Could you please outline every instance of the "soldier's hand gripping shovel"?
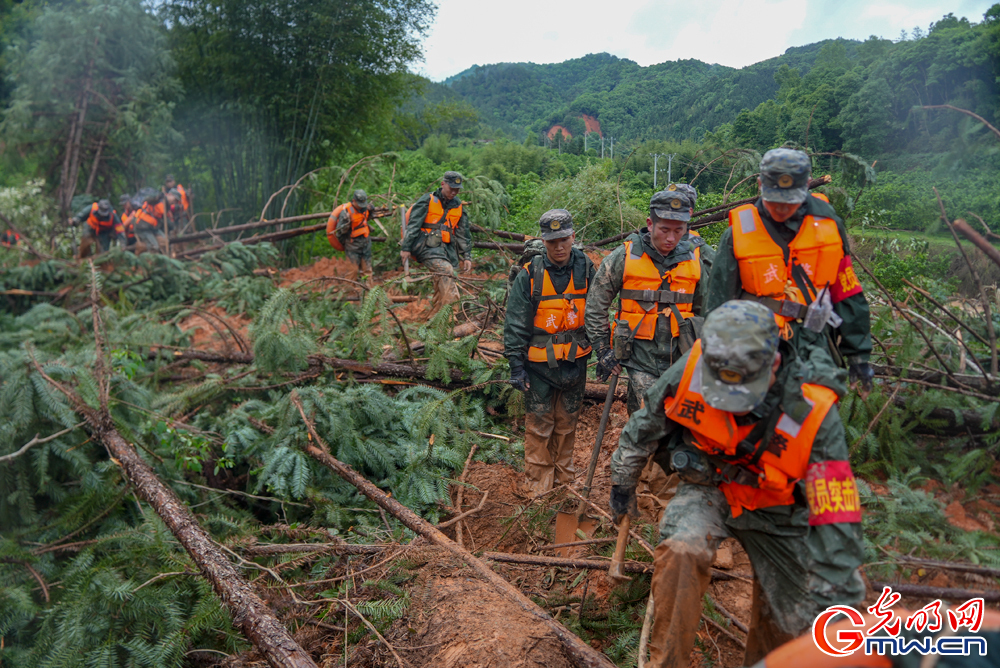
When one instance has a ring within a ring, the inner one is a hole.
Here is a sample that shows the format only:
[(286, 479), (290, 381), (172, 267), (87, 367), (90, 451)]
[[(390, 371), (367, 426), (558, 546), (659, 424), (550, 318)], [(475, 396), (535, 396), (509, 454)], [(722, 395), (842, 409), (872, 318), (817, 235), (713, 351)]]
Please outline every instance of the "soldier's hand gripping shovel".
[[(589, 536), (595, 525), (583, 518), (587, 507), (582, 501), (576, 512), (557, 512), (556, 523), (555, 540), (557, 544), (577, 541), (577, 532), (581, 530)], [(613, 374), (609, 380), (609, 386), (587, 473), (585, 485), (582, 494), (584, 499), (588, 500), (612, 404), (619, 379), (619, 374)], [(556, 551), (562, 556), (567, 556), (571, 548), (566, 548)]]

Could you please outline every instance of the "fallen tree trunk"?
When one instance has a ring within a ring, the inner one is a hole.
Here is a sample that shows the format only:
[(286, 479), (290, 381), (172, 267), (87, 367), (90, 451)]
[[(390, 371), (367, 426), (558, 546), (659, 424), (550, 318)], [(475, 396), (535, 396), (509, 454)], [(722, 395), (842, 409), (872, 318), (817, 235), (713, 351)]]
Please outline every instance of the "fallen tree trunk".
[[(230, 234), (280, 225), (302, 222), (313, 220), (328, 219), (331, 212), (320, 212), (311, 214), (257, 221), (220, 228), (202, 230), (189, 234), (169, 238), (171, 243), (180, 243), (221, 236), (225, 234)], [(382, 218), (392, 216), (394, 211), (391, 207), (379, 207), (374, 210), (373, 218)]]
[(945, 588), (917, 585), (870, 581), (869, 584), (874, 591), (878, 592), (885, 587), (889, 587), (895, 592), (907, 596), (911, 596), (923, 599), (942, 599), (954, 601), (963, 601), (975, 598), (983, 598), (985, 602), (1000, 602), (1000, 591), (991, 590), (983, 591), (977, 591), (962, 589)]
[(291, 400), (298, 410), (308, 429), (311, 439), (304, 448), (308, 454), (355, 487), (364, 495), (393, 516), (410, 529), (463, 561), (507, 600), (516, 605), (548, 628), (558, 639), (569, 658), (580, 668), (614, 668), (607, 657), (593, 649), (581, 639), (556, 621), (552, 617), (470, 552), (460, 547), (434, 526), (419, 516), (410, 509), (386, 494), (350, 467), (333, 457), (306, 415), (297, 395), (293, 392)]
[(474, 224), (470, 224), (470, 229), (473, 231), (488, 234), (523, 242), (530, 238), (528, 235), (500, 230), (495, 230), (479, 226)]
[[(942, 372), (908, 369), (893, 366), (877, 364), (871, 364), (872, 369), (878, 375), (905, 383), (907, 379), (943, 385), (950, 387), (960, 387), (971, 388), (988, 395), (1000, 396), (1000, 383), (991, 383), (989, 379), (979, 375), (961, 374), (953, 374), (953, 378), (962, 384), (958, 385)], [(989, 362), (987, 359), (984, 363), (988, 366)], [(979, 359), (975, 362), (981, 363)]]
[[(914, 433), (935, 435), (946, 432), (952, 435), (964, 434), (975, 435), (985, 435), (996, 434), (1000, 429), (1000, 418), (994, 418), (984, 425), (983, 416), (977, 411), (970, 409), (933, 408), (923, 419), (929, 419), (944, 422), (943, 428), (936, 428), (918, 422), (913, 429)], [(909, 410), (909, 401), (905, 398), (896, 396), (893, 400), (895, 406), (904, 410)]]
[[(689, 223), (689, 229), (697, 229), (722, 220), (728, 216), (728, 211), (739, 206), (756, 202), (759, 197), (754, 197), (736, 201), (731, 203), (695, 212), (691, 215), (693, 220)], [(633, 230), (587, 244), (587, 247), (602, 247), (623, 240), (639, 230)], [(830, 183), (832, 179), (828, 174), (819, 178), (811, 180), (808, 185), (811, 190), (823, 185)], [(701, 217), (694, 220), (697, 216)]]
[(954, 229), (965, 237), (975, 245), (995, 263), (1000, 268), (1000, 251), (971, 227), (964, 219), (955, 219), (951, 224)]
[[(91, 407), (78, 396), (45, 374), (40, 365), (35, 361), (36, 370), (51, 384), (65, 394), (76, 411), (90, 424), (92, 437), (103, 444), (114, 462), (120, 467), (137, 494), (151, 506), (183, 547), (229, 611), (235, 624), (273, 668), (316, 668), (316, 664), (293, 638), (232, 564), (173, 491), (161, 482), (152, 469), (117, 431), (107, 409), (98, 410)], [(99, 381), (103, 365), (98, 362)]]
[[(591, 559), (580, 559), (566, 558), (496, 552), (484, 552), (482, 558), (491, 561), (548, 567), (558, 567), (591, 570), (609, 570), (610, 562)], [(653, 572), (653, 563), (626, 561), (622, 563), (622, 568), (625, 572), (647, 574)]]

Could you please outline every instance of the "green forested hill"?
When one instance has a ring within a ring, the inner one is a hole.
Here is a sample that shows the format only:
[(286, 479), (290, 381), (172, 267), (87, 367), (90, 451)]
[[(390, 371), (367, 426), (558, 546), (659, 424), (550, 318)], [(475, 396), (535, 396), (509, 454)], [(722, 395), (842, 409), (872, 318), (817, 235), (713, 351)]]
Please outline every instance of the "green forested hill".
[(1000, 95), (1000, 5), (994, 5), (979, 22), (949, 14), (930, 26), (895, 42), (874, 37), (865, 41), (829, 40), (787, 50), (783, 55), (738, 70), (693, 60), (667, 62), (647, 67), (607, 54), (594, 54), (556, 64), (508, 63), (473, 67), (443, 82), (477, 110), (484, 125), (518, 140), (560, 124), (576, 136), (583, 132), (582, 113), (597, 117), (604, 133), (625, 141), (700, 139), (720, 129), (738, 144), (763, 149), (789, 140), (823, 151), (847, 150), (879, 158), (883, 152), (945, 150), (965, 132), (955, 118), (913, 111), (923, 105), (953, 104), (995, 121)]

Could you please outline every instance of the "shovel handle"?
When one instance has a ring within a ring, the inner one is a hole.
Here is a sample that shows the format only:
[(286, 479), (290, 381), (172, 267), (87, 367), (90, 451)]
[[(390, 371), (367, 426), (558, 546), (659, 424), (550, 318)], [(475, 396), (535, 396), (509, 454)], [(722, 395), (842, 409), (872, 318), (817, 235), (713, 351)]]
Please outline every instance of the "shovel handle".
[(603, 439), (619, 378), (619, 374), (613, 374), (610, 379), (608, 392), (606, 396), (601, 419), (599, 425), (594, 446), (592, 453), (582, 494), (585, 499), (589, 497)]
[(619, 532), (615, 551), (608, 572), (609, 577), (615, 582), (620, 583), (628, 580), (630, 578), (623, 573), (622, 569), (625, 553), (629, 538), (630, 524), (630, 516), (626, 513), (621, 520), (619, 526)]

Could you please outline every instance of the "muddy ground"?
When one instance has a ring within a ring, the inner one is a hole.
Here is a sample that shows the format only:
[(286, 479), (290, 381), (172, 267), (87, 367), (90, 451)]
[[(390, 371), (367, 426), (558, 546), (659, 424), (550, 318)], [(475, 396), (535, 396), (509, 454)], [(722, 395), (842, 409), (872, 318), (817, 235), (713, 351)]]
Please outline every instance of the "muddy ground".
[[(504, 668), (515, 666), (571, 666), (551, 631), (497, 594), (468, 567), (419, 539), (390, 560), (384, 555), (353, 559), (353, 569), (373, 568), (371, 580), (400, 568), (413, 575), (404, 586), (411, 601), (405, 614), (384, 631), (385, 643), (372, 634), (351, 646), (347, 666), (392, 666), (398, 663), (386, 647), (388, 642), (408, 666)], [(523, 473), (508, 465), (473, 462), (469, 468), (462, 506), (457, 508), (458, 484), (451, 487), (451, 515), (477, 507), (484, 493), (490, 493), (482, 511), (461, 523), (463, 545), (476, 554), (491, 551), (552, 556), (544, 548), (555, 540), (555, 512), (576, 507), (559, 495), (531, 506), (521, 487)], [(622, 602), (622, 589), (614, 590), (603, 571), (495, 563), (496, 571), (562, 621), (570, 622), (581, 615), (580, 603), (585, 597), (585, 617), (597, 619)], [(317, 613), (289, 605), (270, 588), (261, 592), (297, 628), (296, 637), (324, 667), (344, 665), (342, 627), (318, 619)], [(735, 540), (725, 540), (714, 566), (734, 577), (711, 582), (710, 595), (744, 624), (749, 623), (753, 572), (746, 554)], [(947, 489), (932, 481), (925, 488), (945, 504), (950, 523), (966, 531), (994, 531), (1000, 515), (1000, 508), (991, 501), (1000, 499), (1000, 486), (988, 485), (973, 499), (958, 487)], [(245, 338), (248, 319), (209, 306), (209, 315), (195, 314), (182, 321), (181, 328), (191, 332), (195, 346), (219, 351), (232, 345), (221, 317)], [(734, 667), (742, 665), (743, 648), (729, 636), (703, 624), (690, 665)], [(627, 419), (623, 397), (614, 402), (590, 497), (599, 507), (606, 508), (610, 490), (610, 458)], [(588, 401), (580, 417), (575, 450), (576, 487), (581, 490), (603, 406)], [(311, 265), (283, 272), (280, 286), (332, 276), (351, 277), (355, 268), (343, 258), (324, 258)], [(995, 580), (928, 569), (915, 572), (909, 581), (938, 587), (995, 588)], [(650, 493), (639, 499), (643, 517), (637, 529), (655, 543), (660, 512), (670, 493), (655, 497)], [(403, 322), (413, 323), (425, 320), (431, 304), (427, 298), (394, 309)], [(573, 557), (607, 560), (614, 546), (609, 543), (576, 548)], [(605, 519), (594, 513), (594, 538), (615, 537), (616, 529)], [(402, 294), (399, 271), (378, 277), (390, 294)], [(230, 667), (264, 665), (251, 652), (223, 662)], [(603, 651), (615, 638), (595, 636), (590, 645)], [(484, 274), (470, 274), (463, 290), (491, 277)], [(487, 347), (502, 349), (495, 336), (486, 336), (483, 342)], [(889, 493), (876, 480), (872, 486), (876, 494)], [(361, 290), (345, 283), (344, 292), (359, 294)], [(445, 533), (456, 539), (458, 526), (450, 526)], [(902, 601), (919, 608), (928, 601)], [(632, 621), (641, 624), (641, 604)], [(316, 289), (325, 289), (329, 282), (316, 281)], [(649, 560), (636, 547), (634, 557)], [(744, 635), (723, 621), (738, 638)], [(512, 426), (523, 434), (523, 422)], [(868, 605), (877, 598), (869, 592)]]

